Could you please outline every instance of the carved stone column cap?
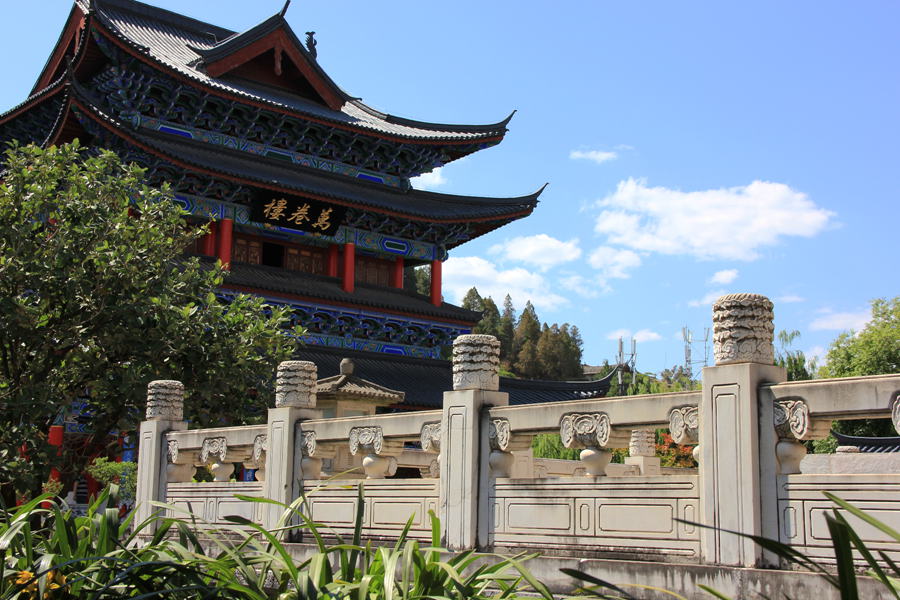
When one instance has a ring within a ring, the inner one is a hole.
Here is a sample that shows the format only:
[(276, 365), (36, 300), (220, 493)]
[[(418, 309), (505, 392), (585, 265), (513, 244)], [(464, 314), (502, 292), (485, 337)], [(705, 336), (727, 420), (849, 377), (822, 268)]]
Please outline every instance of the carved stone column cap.
[(699, 410), (697, 406), (684, 406), (672, 409), (669, 414), (669, 428), (673, 441), (678, 444), (690, 444), (697, 443), (698, 439), (699, 425)]
[(809, 440), (814, 439), (825, 439), (830, 434), (832, 420), (826, 419), (812, 419), (807, 403), (800, 399), (777, 400), (774, 405), (774, 423), (776, 431), (781, 439)]
[(561, 440), (566, 448), (590, 448), (621, 447), (627, 446), (632, 432), (613, 429), (609, 416), (605, 412), (598, 413), (570, 413), (563, 416), (560, 421), (560, 430)]
[(227, 438), (223, 437), (212, 437), (203, 439), (199, 458), (202, 464), (209, 464), (210, 462), (225, 463), (227, 451)]
[(900, 392), (898, 392), (892, 401), (891, 406), (891, 417), (894, 428), (898, 435), (900, 435)]
[(268, 434), (260, 434), (254, 437), (252, 455), (253, 461), (257, 463), (263, 462), (263, 454), (268, 452)]
[(453, 345), (453, 390), (477, 389), (495, 391), (499, 389), (500, 342), (496, 337), (488, 335), (472, 334), (459, 336), (455, 339)]
[(158, 380), (149, 382), (147, 391), (146, 420), (164, 420), (179, 421), (183, 420), (184, 386), (180, 381), (170, 380)]
[(277, 369), (275, 403), (276, 407), (314, 408), (316, 404), (316, 393), (317, 371), (315, 363), (308, 361), (284, 361), (279, 364)]
[(426, 452), (439, 453), (441, 448), (441, 422), (430, 422), (422, 425), (420, 439), (422, 450)]
[(773, 304), (767, 297), (756, 294), (742, 293), (725, 295), (716, 300), (713, 305), (714, 345), (715, 363), (719, 365), (750, 362), (765, 364), (774, 364), (773, 334), (774, 330)]
[(355, 455), (361, 452), (366, 454), (383, 455), (393, 455), (401, 453), (403, 449), (403, 442), (396, 440), (385, 440), (381, 426), (352, 427), (349, 434), (349, 442), (351, 455)]

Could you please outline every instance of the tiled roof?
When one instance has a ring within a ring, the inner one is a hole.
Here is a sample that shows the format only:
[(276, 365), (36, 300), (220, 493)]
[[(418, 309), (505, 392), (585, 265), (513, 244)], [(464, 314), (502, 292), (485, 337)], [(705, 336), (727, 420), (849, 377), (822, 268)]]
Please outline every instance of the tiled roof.
[[(423, 359), (313, 346), (305, 346), (300, 349), (299, 358), (317, 363), (319, 377), (338, 372), (342, 358), (352, 358), (355, 365), (354, 375), (388, 388), (405, 392), (406, 398), (400, 407), (441, 408), (443, 400), (443, 392), (452, 390), (452, 362), (433, 359)], [(516, 405), (603, 397), (609, 391), (611, 375), (601, 380), (586, 382), (562, 382), (526, 380), (500, 377), (500, 391), (509, 393), (510, 404)]]
[(405, 396), (404, 392), (389, 389), (352, 375), (341, 375), (317, 380), (317, 395), (337, 394), (361, 397), (396, 403), (402, 402)]
[(341, 288), (341, 279), (315, 275), (269, 266), (232, 263), (232, 269), (224, 283), (223, 288), (238, 286), (270, 291), (276, 295), (280, 293), (403, 312), (464, 322), (473, 324), (480, 320), (481, 314), (446, 303), (439, 307), (432, 305), (427, 297), (400, 289), (379, 287), (357, 282), (353, 293), (346, 292)]
[(836, 439), (840, 446), (854, 446), (859, 448), (860, 452), (873, 453), (887, 453), (900, 452), (900, 436), (874, 437), (855, 436), (843, 434), (833, 431), (832, 434)]
[[(132, 0), (92, 0), (98, 20), (114, 35), (148, 58), (189, 78), (231, 94), (267, 103), (280, 108), (350, 126), (420, 142), (462, 141), (475, 142), (479, 140), (503, 137), (509, 119), (490, 125), (455, 125), (421, 122), (388, 115), (375, 110), (340, 90), (299, 42), (298, 49), (318, 73), (344, 100), (344, 105), (337, 111), (288, 92), (250, 82), (211, 77), (203, 68), (202, 53), (216, 54), (216, 49), (227, 45), (226, 39), (238, 36), (235, 32)], [(253, 29), (258, 29), (264, 25), (281, 27), (296, 39), (283, 17), (276, 15)], [(88, 0), (78, 0), (84, 9), (88, 9)]]
[(202, 169), (268, 185), (275, 184), (281, 188), (332, 199), (348, 203), (387, 210), (414, 218), (445, 222), (462, 222), (472, 220), (492, 220), (528, 214), (536, 207), (542, 189), (525, 196), (509, 198), (500, 198), (452, 195), (413, 189), (406, 190), (336, 175), (308, 167), (287, 164), (281, 161), (157, 132), (131, 133), (136, 140), (154, 149), (164, 156)]

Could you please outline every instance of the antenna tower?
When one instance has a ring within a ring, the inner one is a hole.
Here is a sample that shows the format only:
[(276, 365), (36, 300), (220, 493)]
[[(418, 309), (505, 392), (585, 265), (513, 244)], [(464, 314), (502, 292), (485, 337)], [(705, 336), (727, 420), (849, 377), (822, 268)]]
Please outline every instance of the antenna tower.
[(693, 345), (695, 341), (692, 331), (685, 326), (681, 329), (684, 342), (684, 353), (685, 355), (684, 370), (689, 379), (693, 379), (693, 366), (701, 364), (703, 368), (708, 366), (708, 356), (709, 328), (704, 328), (703, 347), (703, 360), (693, 360)]
[(631, 340), (631, 352), (626, 356), (624, 352), (624, 346), (623, 337), (618, 337), (617, 372), (618, 396), (625, 396), (626, 388), (623, 378), (622, 370), (626, 366), (630, 368), (631, 374), (631, 384), (634, 385), (636, 381), (636, 373), (635, 369), (636, 357), (636, 341), (633, 337)]

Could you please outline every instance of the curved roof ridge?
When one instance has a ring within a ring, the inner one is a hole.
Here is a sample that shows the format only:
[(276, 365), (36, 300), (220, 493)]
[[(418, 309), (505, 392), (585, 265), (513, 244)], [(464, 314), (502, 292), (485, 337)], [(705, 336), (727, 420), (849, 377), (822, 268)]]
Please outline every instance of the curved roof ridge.
[[(284, 30), (294, 41), (298, 50), (324, 85), (345, 104), (316, 111), (297, 103), (289, 94), (273, 94), (255, 85), (248, 87), (212, 76), (197, 67), (196, 60), (204, 46), (208, 45), (210, 49), (222, 42), (231, 42), (241, 36), (230, 30), (133, 0), (92, 0), (98, 25), (146, 60), (171, 72), (177, 77), (183, 77), (212, 89), (214, 93), (223, 93), (245, 101), (260, 103), (275, 110), (301, 115), (305, 118), (320, 119), (339, 127), (366, 131), (375, 136), (385, 136), (411, 143), (432, 145), (453, 144), (470, 144), (482, 141), (499, 142), (505, 133), (509, 118), (497, 123), (485, 125), (446, 125), (415, 120), (379, 112), (347, 93), (328, 76), (316, 60), (311, 59), (283, 16), (277, 15), (252, 28), (284, 26)], [(452, 127), (447, 132), (441, 127)], [(479, 147), (465, 152), (469, 154)]]
[[(237, 34), (235, 31), (204, 21), (136, 0), (87, 0), (88, 10), (93, 10), (103, 16), (103, 5), (111, 5), (117, 8), (141, 16), (161, 21), (161, 17), (166, 17), (171, 24), (175, 24), (199, 34), (207, 34), (211, 33), (219, 35), (224, 39)], [(115, 23), (110, 24), (115, 27)]]
[(503, 133), (507, 131), (506, 126), (517, 111), (513, 110), (507, 117), (498, 122), (486, 124), (472, 124), (442, 123), (422, 121), (382, 112), (366, 104), (359, 98), (350, 98), (348, 102), (373, 116), (392, 124), (438, 131), (472, 132), (483, 133)]

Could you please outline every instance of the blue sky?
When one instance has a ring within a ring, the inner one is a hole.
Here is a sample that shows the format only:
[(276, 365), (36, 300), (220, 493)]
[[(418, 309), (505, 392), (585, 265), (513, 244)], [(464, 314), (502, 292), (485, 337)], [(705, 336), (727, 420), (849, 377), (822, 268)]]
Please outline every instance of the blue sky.
[[(839, 332), (866, 323), (869, 299), (899, 294), (897, 256), (900, 107), (900, 5), (893, 2), (558, 2), (427, 2), (415, 1), (315, 3), (297, 0), (286, 15), (296, 32), (317, 31), (319, 62), (344, 89), (383, 111), (424, 121), (491, 123), (518, 109), (503, 143), (422, 178), (416, 185), (442, 192), (502, 196), (522, 195), (550, 182), (534, 215), (456, 249), (444, 268), (446, 297), (456, 302), (471, 284), (498, 300), (509, 290), (519, 308), (530, 298), (544, 321), (577, 324), (585, 340), (585, 361), (594, 364), (614, 357), (618, 334), (638, 338), (638, 369), (651, 372), (683, 362), (682, 325), (700, 338), (711, 324), (710, 303), (720, 292), (764, 293), (776, 302), (776, 329), (800, 330), (799, 349), (819, 354)], [(0, 106), (4, 110), (23, 100), (56, 40), (71, 3), (60, 0), (5, 5), (0, 31), (4, 62)], [(194, 2), (154, 0), (154, 4), (240, 31), (282, 9), (280, 0)], [(695, 344), (695, 358), (702, 358), (702, 344)]]

